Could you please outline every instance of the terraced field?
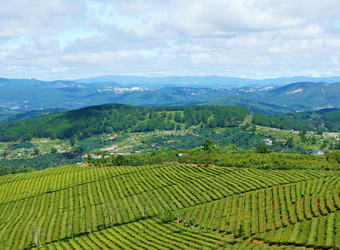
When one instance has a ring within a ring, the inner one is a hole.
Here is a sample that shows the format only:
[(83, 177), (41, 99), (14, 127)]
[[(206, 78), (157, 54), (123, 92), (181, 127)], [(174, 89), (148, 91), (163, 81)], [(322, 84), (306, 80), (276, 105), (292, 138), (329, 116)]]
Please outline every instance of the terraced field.
[(2, 177), (0, 183), (0, 249), (21, 249), (37, 247), (52, 249), (165, 249), (216, 248), (252, 249), (273, 248), (283, 246), (287, 248), (308, 247), (331, 249), (340, 249), (340, 171), (300, 170), (267, 170), (172, 164), (131, 167), (90, 167), (77, 165), (60, 167), (36, 172)]

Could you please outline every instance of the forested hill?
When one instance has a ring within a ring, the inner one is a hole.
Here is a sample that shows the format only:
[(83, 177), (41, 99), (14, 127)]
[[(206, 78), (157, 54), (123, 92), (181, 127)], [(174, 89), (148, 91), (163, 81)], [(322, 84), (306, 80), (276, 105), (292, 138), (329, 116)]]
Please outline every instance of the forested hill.
[(97, 134), (118, 132), (122, 131), (135, 132), (142, 132), (158, 130), (166, 130), (181, 129), (198, 125), (209, 128), (238, 126), (245, 118), (249, 113), (248, 109), (242, 107), (226, 106), (177, 106), (155, 107), (145, 107), (117, 104), (104, 104), (106, 105), (94, 106), (77, 110), (31, 118), (21, 119), (0, 124), (0, 141), (14, 141), (21, 140), (26, 141), (34, 138), (73, 138), (71, 137), (85, 138)]
[(253, 124), (269, 127), (273, 127), (283, 129), (306, 130), (313, 131), (317, 130), (326, 131), (340, 131), (340, 110), (334, 109), (325, 109), (315, 112), (298, 112), (294, 113), (278, 114), (274, 116), (267, 116), (259, 113), (255, 113), (253, 117)]

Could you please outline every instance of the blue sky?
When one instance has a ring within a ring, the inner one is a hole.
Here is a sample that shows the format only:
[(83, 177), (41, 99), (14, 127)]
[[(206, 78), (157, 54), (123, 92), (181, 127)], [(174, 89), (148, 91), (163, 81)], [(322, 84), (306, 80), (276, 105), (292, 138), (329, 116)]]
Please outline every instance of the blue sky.
[(340, 76), (340, 0), (165, 0), (18, 0), (0, 0), (0, 77), (17, 78), (34, 78), (46, 80), (63, 79), (72, 79), (111, 74), (116, 75), (160, 76), (198, 76), (213, 75), (258, 78), (301, 75), (308, 76)]

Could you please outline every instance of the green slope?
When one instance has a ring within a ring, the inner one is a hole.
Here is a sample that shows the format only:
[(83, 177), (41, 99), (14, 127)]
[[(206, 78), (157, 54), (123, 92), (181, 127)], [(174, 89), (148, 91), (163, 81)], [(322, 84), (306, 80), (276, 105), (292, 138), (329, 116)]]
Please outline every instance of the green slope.
[[(77, 165), (60, 167), (24, 174), (0, 177), (0, 238), (3, 249), (21, 249), (34, 247), (39, 242), (50, 249), (89, 249), (94, 248), (109, 249), (121, 247), (125, 249), (138, 248), (171, 248), (178, 249), (207, 247), (211, 248), (244, 246), (241, 239), (256, 239), (264, 242), (260, 244), (251, 243), (258, 247), (268, 241), (265, 235), (314, 218), (326, 218), (325, 224), (327, 228), (325, 240), (317, 240), (310, 246), (336, 246), (339, 237), (338, 216), (340, 205), (339, 191), (340, 180), (339, 171), (301, 170), (264, 170), (252, 168), (216, 167), (205, 167), (192, 164), (167, 164), (129, 167), (94, 167)], [(282, 244), (307, 245), (304, 241), (300, 244), (289, 237), (289, 241), (282, 239)], [(311, 232), (298, 229), (298, 234), (307, 238)]]
[(279, 114), (272, 116), (267, 116), (259, 113), (255, 113), (253, 117), (253, 123), (258, 125), (283, 129), (305, 130), (312, 131), (318, 130), (323, 131), (340, 131), (340, 110), (330, 109), (325, 109), (315, 112), (299, 112), (295, 113)]

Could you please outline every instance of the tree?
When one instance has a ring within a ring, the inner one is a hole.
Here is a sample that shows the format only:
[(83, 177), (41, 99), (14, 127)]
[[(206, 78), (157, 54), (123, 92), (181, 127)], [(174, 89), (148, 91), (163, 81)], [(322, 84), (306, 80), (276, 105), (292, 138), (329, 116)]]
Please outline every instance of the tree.
[(237, 231), (235, 232), (235, 236), (241, 238), (242, 240), (243, 241), (245, 233), (245, 229), (243, 225), (243, 220), (240, 224), (240, 225)]
[(331, 163), (340, 163), (340, 152), (339, 150), (336, 150), (332, 151), (326, 154), (326, 160)]
[(31, 237), (34, 241), (36, 246), (38, 247), (41, 246), (41, 241), (40, 241), (42, 233), (41, 227), (35, 224), (30, 228), (29, 232)]
[(12, 167), (11, 172), (11, 174), (16, 174), (18, 172), (16, 167)]
[(79, 216), (79, 220), (83, 227), (83, 230), (86, 231), (90, 234), (92, 233), (93, 221), (93, 217), (91, 215), (90, 209), (84, 209), (84, 210), (83, 214)]
[(258, 146), (256, 150), (257, 153), (268, 153), (269, 152), (266, 146), (267, 145), (262, 144)]
[(253, 123), (249, 130), (249, 132), (255, 132), (256, 130), (256, 125), (254, 124)]
[(2, 155), (4, 158), (10, 154), (10, 150), (6, 149), (3, 151), (3, 155)]
[(214, 148), (214, 145), (212, 141), (208, 139), (204, 141), (204, 143), (203, 150), (209, 152)]
[(8, 167), (4, 167), (0, 166), (0, 176), (11, 174), (11, 169)]
[(71, 238), (74, 239), (75, 229), (75, 225), (73, 217), (69, 216), (68, 219), (68, 228), (67, 226), (66, 230), (70, 235)]
[(176, 121), (174, 122), (181, 123), (182, 123), (182, 118), (181, 114), (177, 111), (175, 114), (174, 120)]
[(109, 218), (110, 226), (112, 228), (114, 227), (115, 223), (115, 219), (117, 212), (117, 205), (115, 201), (109, 201), (103, 204), (104, 212), (103, 214)]
[(306, 140), (306, 130), (305, 129), (299, 133), (299, 135), (301, 139), (302, 142), (305, 142)]
[(56, 148), (51, 148), (51, 153), (54, 154), (58, 152)]
[(116, 162), (118, 166), (122, 166), (124, 163), (124, 156), (122, 155), (118, 155), (116, 159)]
[(75, 137), (72, 137), (70, 140), (70, 142), (71, 146), (75, 146), (77, 142), (77, 141)]
[(246, 131), (251, 127), (250, 123), (246, 123), (245, 125), (241, 126), (241, 129), (244, 131)]
[(294, 146), (294, 141), (293, 137), (289, 137), (289, 138), (286, 143), (286, 146), (289, 148), (293, 148)]
[(149, 203), (148, 199), (145, 197), (137, 197), (138, 201), (138, 204), (137, 202), (142, 218), (145, 217), (143, 218), (147, 217), (147, 214), (151, 206)]

